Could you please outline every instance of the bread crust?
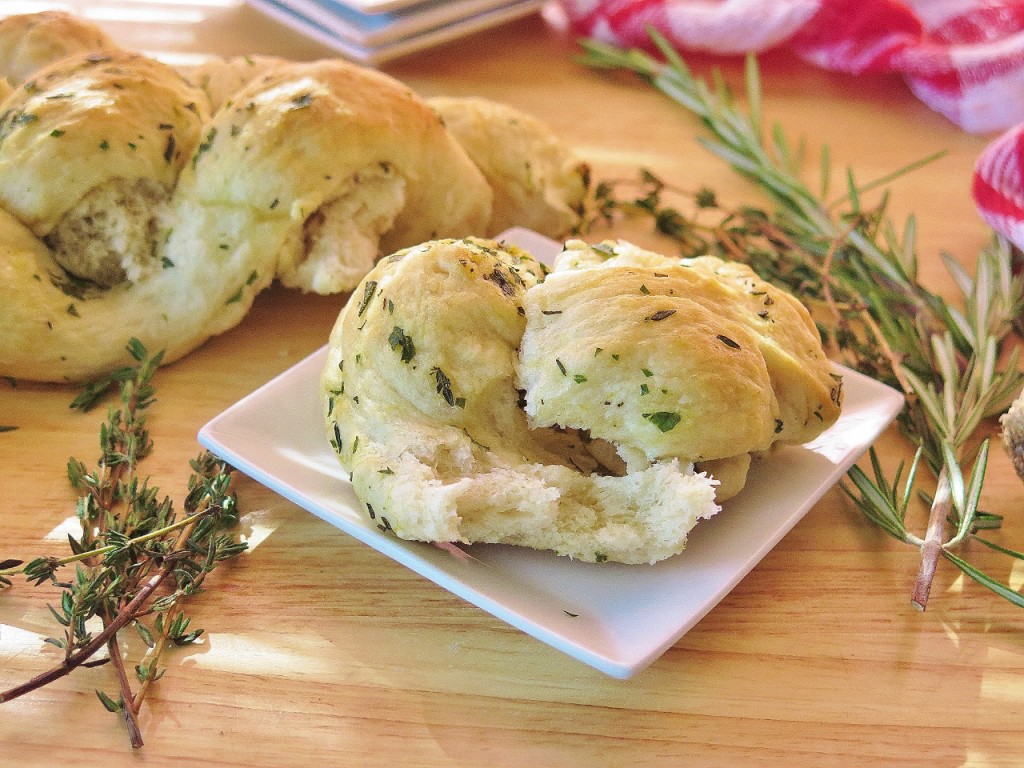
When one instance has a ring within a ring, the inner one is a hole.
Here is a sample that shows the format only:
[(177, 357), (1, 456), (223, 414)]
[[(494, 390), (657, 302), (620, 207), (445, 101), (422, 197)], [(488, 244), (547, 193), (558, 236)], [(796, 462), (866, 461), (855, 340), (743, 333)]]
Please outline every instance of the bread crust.
[[(799, 444), (814, 438), (839, 416), (842, 382), (834, 375), (808, 311), (793, 296), (758, 277), (748, 266), (710, 256), (684, 259), (666, 257), (617, 240), (593, 246), (578, 240), (569, 242), (556, 260), (552, 274), (526, 298), (528, 328), (522, 347), (521, 387), (526, 391), (526, 411), (537, 426), (554, 424), (590, 430), (592, 434), (644, 454), (648, 460), (671, 455), (701, 461), (766, 450), (777, 442)], [(573, 337), (576, 343), (570, 347), (563, 340)]]
[(226, 57), (210, 56), (195, 65), (183, 69), (183, 74), (195, 85), (205, 92), (214, 111), (218, 110), (230, 103), (235, 95), (257, 78), (268, 74), (288, 62), (284, 58), (269, 56), (248, 56)]
[(119, 47), (102, 29), (87, 20), (60, 11), (44, 11), (39, 13), (11, 15), (0, 20), (0, 78), (13, 88), (25, 81), (37, 71), (53, 63), (76, 54), (104, 50), (114, 50)]
[(0, 122), (0, 204), (41, 237), (51, 232), (63, 217), (89, 191), (114, 178), (130, 182), (140, 178), (151, 179), (169, 192), (174, 188), (178, 174), (199, 141), (203, 124), (210, 118), (205, 95), (190, 85), (172, 68), (139, 54), (114, 51), (78, 55), (40, 70), (4, 102)]
[(464, 148), (487, 180), (494, 194), (493, 210), (484, 234), (492, 237), (514, 226), (530, 228), (556, 240), (567, 236), (579, 225), (585, 199), (589, 189), (589, 167), (562, 143), (545, 123), (509, 105), (477, 97), (434, 97), (428, 102), (441, 116), (446, 126)]

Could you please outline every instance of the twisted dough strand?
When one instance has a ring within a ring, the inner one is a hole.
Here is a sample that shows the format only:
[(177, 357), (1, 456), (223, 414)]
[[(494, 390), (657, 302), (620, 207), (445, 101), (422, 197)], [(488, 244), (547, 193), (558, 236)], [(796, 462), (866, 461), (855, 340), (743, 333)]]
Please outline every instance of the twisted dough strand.
[[(125, 342), (134, 336), (172, 361), (241, 321), (258, 292), (277, 279), (288, 286), (323, 293), (349, 292), (382, 254), (432, 238), (487, 233), (491, 224), (494, 194), (487, 180), (432, 107), (392, 77), (342, 61), (295, 63), (274, 60), (213, 62), (198, 73), (197, 88), (179, 72), (139, 54), (117, 50), (96, 27), (64, 14), (0, 20), (0, 73), (12, 88), (0, 106), (0, 375), (39, 381), (87, 380), (125, 362)], [(567, 166), (551, 177), (564, 196), (583, 198), (585, 169)], [(553, 204), (540, 186), (523, 207)]]

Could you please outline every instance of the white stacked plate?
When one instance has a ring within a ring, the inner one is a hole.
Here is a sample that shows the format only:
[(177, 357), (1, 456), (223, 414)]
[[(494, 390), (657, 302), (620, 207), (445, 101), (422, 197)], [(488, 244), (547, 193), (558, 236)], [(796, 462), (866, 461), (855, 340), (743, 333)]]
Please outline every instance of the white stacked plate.
[(429, 47), (521, 17), (539, 9), (544, 0), (247, 0), (251, 5), (284, 24), (332, 48), (345, 57), (370, 64), (375, 64)]

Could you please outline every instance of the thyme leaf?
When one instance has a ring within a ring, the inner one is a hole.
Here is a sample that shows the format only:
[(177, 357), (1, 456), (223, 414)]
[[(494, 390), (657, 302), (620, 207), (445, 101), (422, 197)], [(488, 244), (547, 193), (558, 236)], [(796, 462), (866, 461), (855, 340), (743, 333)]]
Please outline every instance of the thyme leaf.
[(663, 433), (671, 431), (681, 419), (680, 413), (659, 411), (660, 412), (645, 413), (641, 414), (642, 418), (650, 422)]
[(677, 310), (673, 309), (668, 309), (666, 310), (660, 310), (645, 318), (646, 320), (655, 322), (663, 320), (676, 314)]
[[(80, 494), (76, 507), (82, 534), (68, 537), (71, 554), (62, 557), (42, 556), (24, 562), (16, 557), (0, 560), (0, 585), (12, 586), (11, 577), (19, 575), (37, 586), (49, 583), (60, 589), (59, 601), (49, 609), (61, 631), (45, 641), (63, 651), (59, 663), (25, 682), (0, 693), (0, 703), (17, 698), (83, 668), (111, 663), (120, 690), (116, 698), (97, 690), (102, 706), (124, 719), (133, 748), (144, 745), (137, 718), (142, 704), (152, 685), (163, 676), (162, 656), (169, 647), (193, 643), (203, 631), (189, 628), (190, 620), (182, 609), (218, 564), (243, 552), (247, 545), (224, 531), (238, 521), (237, 501), (231, 488), (232, 468), (208, 453), (201, 453), (190, 463), (192, 472), (179, 514), (170, 498), (164, 497), (139, 474), (138, 465), (152, 450), (145, 412), (155, 401), (152, 379), (163, 354), (151, 354), (134, 338), (127, 349), (138, 364), (118, 370), (87, 388), (72, 406), (88, 410), (115, 384), (119, 393), (118, 407), (111, 407), (100, 429), (100, 456), (93, 470), (75, 458), (69, 459), (67, 475), (72, 487)], [(133, 686), (119, 642), (121, 631), (133, 627), (144, 640), (149, 652), (134, 668), (138, 687)], [(86, 628), (98, 619), (98, 632)], [(105, 649), (106, 657), (94, 658)]]
[(451, 386), (451, 380), (443, 370), (438, 367), (433, 367), (430, 372), (435, 378), (436, 392), (441, 395), (447, 404), (452, 407), (465, 408), (466, 402), (465, 398), (461, 397), (456, 397), (453, 393)]
[(361, 316), (365, 311), (372, 299), (378, 285), (377, 281), (367, 281), (365, 282), (363, 295), (358, 305), (357, 316)]
[(399, 348), (401, 349), (401, 361), (408, 364), (415, 356), (416, 352), (414, 343), (412, 337), (408, 336), (401, 327), (395, 326), (389, 335), (388, 342), (392, 350)]

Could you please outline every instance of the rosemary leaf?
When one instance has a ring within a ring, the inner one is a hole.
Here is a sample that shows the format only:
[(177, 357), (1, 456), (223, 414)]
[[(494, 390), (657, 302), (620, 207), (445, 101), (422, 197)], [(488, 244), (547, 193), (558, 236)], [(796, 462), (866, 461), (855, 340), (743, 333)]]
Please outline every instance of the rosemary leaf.
[[(987, 420), (1005, 410), (1024, 385), (1016, 348), (1007, 353), (1004, 341), (1022, 326), (1024, 311), (1024, 254), (998, 235), (979, 254), (973, 274), (947, 253), (939, 257), (962, 295), (954, 305), (918, 283), (917, 224), (912, 216), (900, 224), (888, 218), (886, 184), (944, 156), (938, 151), (866, 183), (858, 182), (852, 169), (844, 170), (844, 193), (826, 200), (835, 177), (826, 146), (820, 153), (816, 196), (799, 176), (804, 143), (790, 141), (776, 124), (765, 137), (761, 77), (753, 55), (746, 62), (746, 111), (741, 110), (716, 71), (710, 84), (696, 77), (661, 34), (650, 32), (661, 59), (596, 40), (583, 41), (580, 62), (597, 69), (630, 71), (692, 113), (709, 131), (697, 141), (768, 195), (775, 210), (739, 207), (696, 204), (696, 194), (676, 188), (648, 169), (641, 169), (639, 182), (604, 182), (596, 187), (595, 213), (586, 219), (585, 227), (614, 222), (617, 216), (650, 216), (657, 231), (677, 241), (682, 256), (714, 255), (746, 261), (760, 276), (800, 296), (815, 312), (825, 345), (841, 361), (904, 392), (907, 405), (898, 418), (899, 427), (918, 452), (900, 491), (903, 464), (889, 481), (872, 452), (873, 478), (857, 466), (850, 471), (845, 491), (867, 518), (897, 539), (922, 550), (922, 565), (911, 603), (924, 607), (938, 555), (1015, 604), (1024, 605), (1021, 595), (991, 579), (950, 551), (973, 537), (974, 530), (997, 528), (1001, 518), (979, 511), (988, 448), (978, 437)], [(919, 464), (929, 468), (941, 493), (934, 493), (927, 535), (919, 538), (906, 528), (906, 511), (911, 499), (926, 495)], [(692, 215), (669, 200), (670, 196), (691, 200)], [(947, 515), (954, 528), (952, 537), (944, 538)], [(880, 192), (880, 200), (869, 204), (868, 192)], [(621, 189), (637, 188), (632, 198)]]
[(1024, 608), (1024, 596), (996, 579), (987, 575), (955, 554), (947, 550), (943, 550), (942, 555), (961, 570), (965, 574), (990, 590), (1019, 607)]

